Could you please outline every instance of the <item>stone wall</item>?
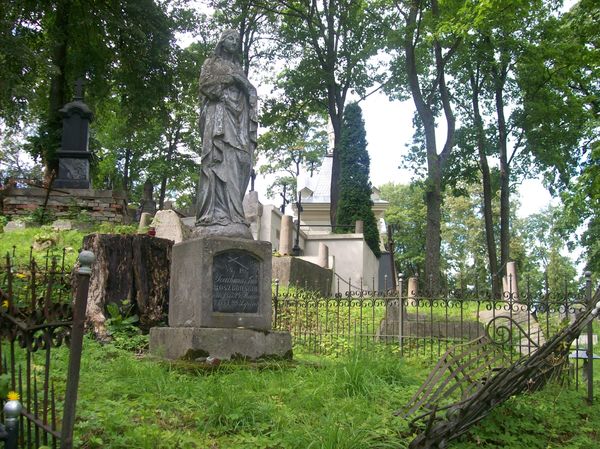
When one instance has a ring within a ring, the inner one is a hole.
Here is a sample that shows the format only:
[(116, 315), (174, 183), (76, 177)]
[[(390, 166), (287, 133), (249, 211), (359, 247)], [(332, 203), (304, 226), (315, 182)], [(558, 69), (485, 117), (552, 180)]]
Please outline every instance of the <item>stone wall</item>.
[[(122, 193), (109, 190), (79, 189), (61, 189), (59, 190), (52, 190), (47, 203), (47, 210), (51, 211), (57, 218), (66, 218), (82, 211), (87, 211), (94, 221), (122, 223), (127, 221), (127, 215), (125, 197)], [(39, 207), (42, 207), (46, 199), (47, 190), (39, 188), (12, 188), (7, 191), (3, 201), (3, 208), (0, 212), (14, 220), (32, 213)]]
[(285, 289), (288, 285), (292, 286), (297, 285), (302, 288), (313, 291), (317, 291), (324, 296), (330, 296), (331, 290), (333, 271), (319, 266), (305, 260), (290, 256), (272, 257), (272, 280), (279, 279), (280, 283), (280, 291)]

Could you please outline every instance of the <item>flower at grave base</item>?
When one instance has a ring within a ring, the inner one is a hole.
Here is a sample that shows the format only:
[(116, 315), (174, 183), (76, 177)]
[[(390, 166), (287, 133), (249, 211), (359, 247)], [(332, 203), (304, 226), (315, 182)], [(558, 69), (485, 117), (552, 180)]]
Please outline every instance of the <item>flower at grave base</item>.
[(20, 397), (19, 393), (14, 391), (10, 391), (7, 396), (7, 400), (10, 401), (17, 401), (21, 398)]
[(27, 278), (27, 275), (23, 273), (16, 273), (15, 276), (19, 279), (23, 279)]
[(7, 309), (9, 308), (9, 301), (7, 300), (3, 300), (2, 303), (2, 308)]

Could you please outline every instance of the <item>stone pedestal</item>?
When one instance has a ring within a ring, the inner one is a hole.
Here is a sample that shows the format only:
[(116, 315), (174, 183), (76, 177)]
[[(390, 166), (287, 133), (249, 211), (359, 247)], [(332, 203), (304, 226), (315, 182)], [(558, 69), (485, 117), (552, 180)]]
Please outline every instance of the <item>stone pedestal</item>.
[(194, 354), (198, 357), (210, 355), (219, 358), (241, 357), (251, 359), (276, 356), (287, 357), (291, 354), (291, 338), (288, 333), (271, 332), (272, 308), (271, 275), (271, 243), (239, 238), (217, 237), (210, 236), (184, 241), (174, 246), (171, 271), (168, 328), (153, 328), (150, 333), (150, 351), (157, 355), (173, 359)]
[(73, 151), (57, 151), (59, 158), (59, 164), (58, 176), (52, 186), (58, 188), (81, 189), (90, 189), (89, 160), (92, 154), (86, 151), (77, 152)]
[(150, 349), (156, 355), (169, 359), (182, 359), (194, 360), (201, 357), (211, 356), (220, 359), (243, 359), (254, 360), (264, 358), (279, 358), (292, 359), (291, 336), (288, 332), (270, 332), (241, 328), (228, 329), (224, 328), (157, 327), (150, 330)]

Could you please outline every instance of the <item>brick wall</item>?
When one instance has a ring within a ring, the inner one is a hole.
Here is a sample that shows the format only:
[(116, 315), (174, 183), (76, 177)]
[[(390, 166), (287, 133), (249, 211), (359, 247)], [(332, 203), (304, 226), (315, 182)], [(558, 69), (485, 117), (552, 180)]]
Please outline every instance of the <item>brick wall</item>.
[[(53, 212), (57, 218), (65, 218), (77, 211), (86, 211), (90, 213), (93, 220), (101, 222), (109, 222), (122, 223), (127, 221), (126, 215), (127, 213), (125, 197), (122, 193), (110, 190), (78, 189), (52, 190), (47, 203), (47, 209)], [(2, 214), (15, 219), (29, 214), (39, 207), (43, 206), (47, 193), (46, 189), (36, 188), (9, 188), (4, 197)]]

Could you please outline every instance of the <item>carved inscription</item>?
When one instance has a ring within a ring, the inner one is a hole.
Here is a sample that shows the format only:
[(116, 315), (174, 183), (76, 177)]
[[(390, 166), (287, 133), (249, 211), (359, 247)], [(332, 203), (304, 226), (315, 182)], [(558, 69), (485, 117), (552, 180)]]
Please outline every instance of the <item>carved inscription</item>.
[(70, 158), (59, 158), (59, 176), (61, 179), (78, 180), (85, 180), (89, 179), (89, 164), (88, 160), (84, 159)]
[(241, 251), (231, 250), (216, 255), (213, 259), (213, 311), (229, 313), (257, 313), (259, 302), (259, 259), (248, 253)]

